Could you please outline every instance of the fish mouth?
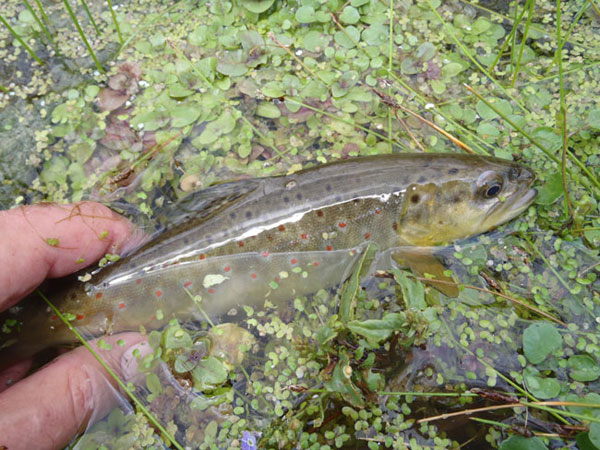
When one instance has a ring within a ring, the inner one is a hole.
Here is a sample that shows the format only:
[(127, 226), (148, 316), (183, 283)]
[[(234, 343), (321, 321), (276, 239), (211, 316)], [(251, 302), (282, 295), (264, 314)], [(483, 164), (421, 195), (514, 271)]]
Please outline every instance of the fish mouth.
[(532, 181), (499, 204), (497, 207), (492, 209), (488, 218), (495, 222), (495, 226), (505, 223), (519, 215), (527, 209), (534, 201), (537, 195), (537, 190), (530, 187), (533, 183), (533, 179)]

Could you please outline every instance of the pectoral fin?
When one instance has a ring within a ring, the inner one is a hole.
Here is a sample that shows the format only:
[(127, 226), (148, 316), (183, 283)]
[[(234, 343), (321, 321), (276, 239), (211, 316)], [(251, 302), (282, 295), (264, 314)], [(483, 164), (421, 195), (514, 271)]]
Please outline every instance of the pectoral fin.
[(408, 266), (415, 275), (422, 278), (422, 282), (433, 287), (447, 296), (453, 298), (458, 296), (459, 292), (458, 286), (453, 278), (446, 275), (447, 268), (439, 261), (439, 259), (430, 252), (422, 249), (417, 249), (412, 251), (400, 250), (393, 254), (393, 259), (399, 264), (403, 266)]

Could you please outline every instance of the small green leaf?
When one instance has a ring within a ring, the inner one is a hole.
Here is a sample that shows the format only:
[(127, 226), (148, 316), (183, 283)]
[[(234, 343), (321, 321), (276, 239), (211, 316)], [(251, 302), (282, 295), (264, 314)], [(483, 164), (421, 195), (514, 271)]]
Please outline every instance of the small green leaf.
[(589, 432), (588, 435), (590, 441), (595, 447), (600, 449), (600, 423), (597, 422), (593, 422), (590, 426)]
[(382, 319), (370, 319), (362, 321), (356, 321), (356, 320), (349, 322), (347, 326), (351, 331), (364, 337), (373, 342), (380, 342), (388, 338), (393, 332), (402, 330), (406, 320), (405, 315), (398, 313), (390, 313), (385, 315), (384, 315)]
[(224, 383), (228, 377), (228, 371), (224, 364), (217, 358), (212, 356), (210, 356), (200, 361), (196, 368), (192, 372), (192, 377), (194, 381), (194, 387), (200, 391), (213, 389)]
[(543, 400), (557, 397), (560, 392), (560, 383), (554, 378), (547, 378), (540, 376), (538, 371), (529, 367), (524, 371), (524, 378), (527, 388), (531, 394), (538, 398)]
[(576, 355), (569, 358), (568, 365), (571, 369), (569, 376), (574, 380), (582, 382), (594, 381), (600, 377), (600, 367), (595, 359), (588, 355)]
[(341, 22), (352, 25), (357, 23), (360, 19), (360, 14), (357, 9), (352, 6), (346, 6), (340, 15), (339, 18)]
[(314, 7), (310, 6), (301, 6), (296, 12), (295, 16), (296, 20), (300, 23), (311, 23), (316, 20)]
[(542, 205), (550, 205), (554, 203), (564, 193), (562, 181), (562, 176), (561, 172), (557, 172), (549, 176), (544, 185), (538, 188), (538, 195), (535, 201), (535, 203)]
[(191, 124), (195, 122), (199, 117), (201, 113), (201, 109), (194, 105), (180, 105), (172, 108), (171, 112), (172, 120), (171, 125), (176, 128), (183, 127)]
[(265, 11), (270, 8), (273, 4), (275, 0), (244, 0), (242, 3), (245, 8), (249, 11), (254, 13), (259, 14)]
[(353, 48), (360, 40), (360, 31), (354, 26), (350, 25), (343, 30), (345, 31), (337, 31), (334, 35), (334, 39), (337, 44), (345, 48)]
[(513, 435), (501, 443), (499, 450), (547, 450), (546, 446), (540, 439), (536, 437), (530, 438), (526, 438), (522, 436), (517, 435)]
[(600, 129), (600, 109), (593, 109), (589, 111), (588, 119), (588, 123), (592, 128), (596, 129)]
[(523, 334), (523, 346), (524, 354), (531, 363), (537, 364), (543, 361), (552, 353), (561, 348), (562, 344), (562, 338), (555, 326), (549, 323), (541, 322), (536, 322), (526, 328)]

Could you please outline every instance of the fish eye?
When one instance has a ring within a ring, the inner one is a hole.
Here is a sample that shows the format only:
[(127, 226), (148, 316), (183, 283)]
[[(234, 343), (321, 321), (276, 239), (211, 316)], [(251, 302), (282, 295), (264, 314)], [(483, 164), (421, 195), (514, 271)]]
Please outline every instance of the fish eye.
[(491, 199), (498, 196), (501, 192), (503, 188), (503, 179), (497, 172), (493, 171), (486, 171), (481, 175), (477, 181), (477, 185), (481, 196), (482, 196), (486, 199)]
[(484, 192), (484, 196), (487, 198), (492, 198), (498, 195), (502, 189), (502, 185), (498, 182), (494, 182), (494, 183), (486, 187), (485, 191)]

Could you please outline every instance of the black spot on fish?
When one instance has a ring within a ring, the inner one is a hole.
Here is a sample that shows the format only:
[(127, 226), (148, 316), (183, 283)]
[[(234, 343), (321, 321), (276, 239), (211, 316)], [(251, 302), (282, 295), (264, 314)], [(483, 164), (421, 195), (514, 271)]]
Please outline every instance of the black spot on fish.
[(329, 192), (333, 189), (332, 188), (330, 184), (326, 184), (325, 189), (327, 189), (325, 190)]
[(297, 193), (296, 196), (297, 199), (300, 200), (303, 198), (301, 193)]
[(392, 225), (393, 230), (397, 231), (398, 229), (398, 225), (395, 221)]
[(342, 197), (339, 195), (338, 194), (335, 198), (336, 203), (337, 202), (341, 202), (342, 201)]
[(461, 201), (461, 197), (458, 195), (456, 195), (451, 198), (451, 203), (459, 203)]
[(233, 213), (230, 213), (230, 217), (233, 219), (237, 218), (236, 217), (236, 213), (235, 212), (231, 212)]
[(450, 175), (454, 175), (458, 173), (459, 171), (459, 169), (457, 168), (452, 168), (448, 170), (448, 174)]
[(417, 181), (417, 182), (423, 184), (421, 183), (425, 183), (427, 179), (426, 178), (425, 176), (420, 176)]
[(360, 199), (355, 199), (353, 200), (354, 204), (356, 204), (360, 203)]
[(189, 245), (189, 239), (190, 238), (186, 237), (183, 239), (183, 243), (187, 245), (188, 243)]
[(250, 219), (252, 216), (252, 212), (250, 211), (246, 211), (245, 215), (247, 219)]
[(290, 200), (288, 196), (284, 196), (283, 199), (283, 200), (285, 203), (289, 203)]
[(410, 201), (414, 204), (417, 204), (420, 200), (420, 196), (418, 194), (414, 194), (410, 197)]
[(211, 235), (207, 235), (205, 238), (205, 239), (207, 243), (207, 244), (211, 244), (213, 241), (213, 239)]

